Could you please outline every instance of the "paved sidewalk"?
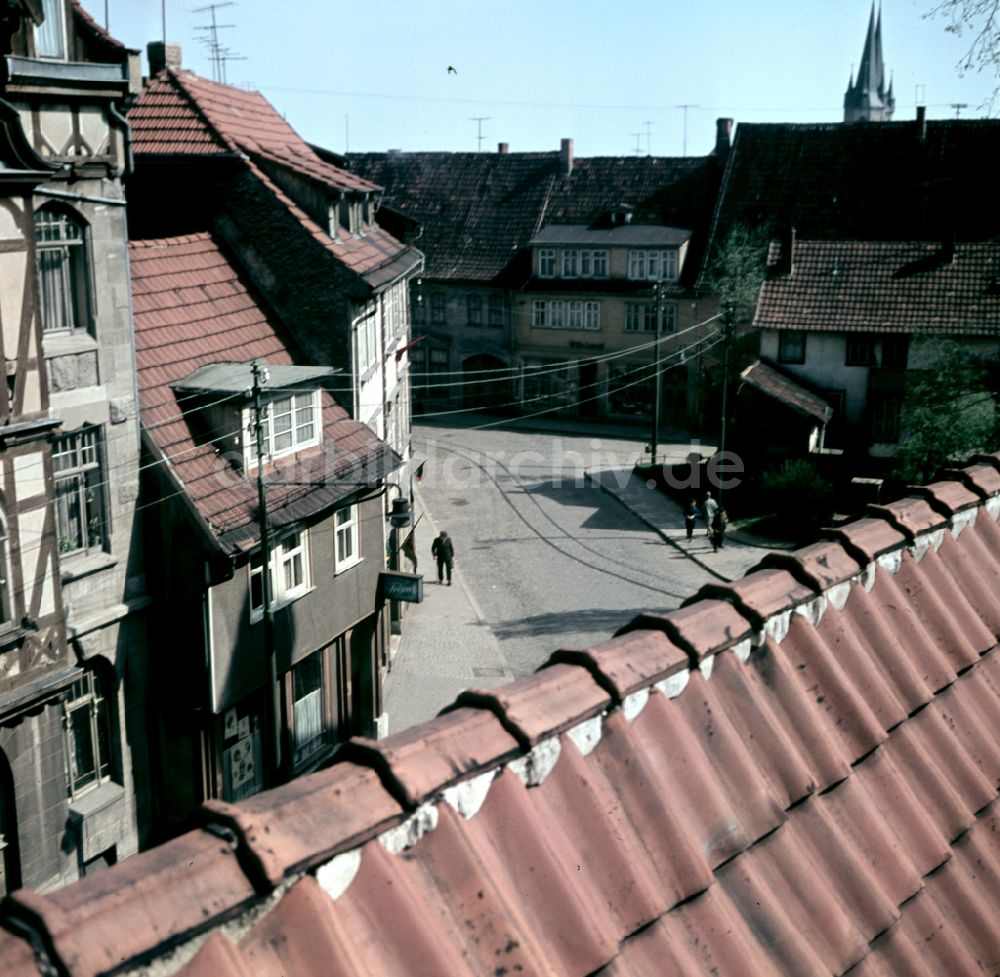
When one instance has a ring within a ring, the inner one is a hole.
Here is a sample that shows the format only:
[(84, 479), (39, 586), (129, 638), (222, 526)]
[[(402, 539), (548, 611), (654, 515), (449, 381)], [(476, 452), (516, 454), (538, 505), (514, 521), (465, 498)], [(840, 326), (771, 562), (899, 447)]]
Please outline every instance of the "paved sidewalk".
[(385, 683), (384, 707), (389, 717), (389, 733), (397, 732), (434, 717), (444, 707), (451, 704), (460, 692), (468, 688), (491, 688), (507, 683), (516, 676), (463, 580), (460, 554), (455, 564), (452, 587), (437, 584), (436, 565), (430, 554), (430, 544), (439, 531), (421, 504), (418, 490), (416, 497), (418, 568), (424, 575), (424, 599), (422, 603), (409, 605), (402, 623), (403, 635)]
[[(724, 546), (719, 552), (713, 552), (704, 522), (699, 520), (692, 540), (687, 540), (681, 506), (627, 467), (591, 470), (585, 473), (586, 479), (617, 498), (630, 512), (659, 534), (665, 541), (687, 555), (690, 559), (722, 581), (730, 581), (741, 577), (763, 559), (767, 551), (793, 549), (792, 545), (774, 541), (732, 528), (726, 533)], [(699, 503), (704, 495), (703, 491), (699, 496)]]

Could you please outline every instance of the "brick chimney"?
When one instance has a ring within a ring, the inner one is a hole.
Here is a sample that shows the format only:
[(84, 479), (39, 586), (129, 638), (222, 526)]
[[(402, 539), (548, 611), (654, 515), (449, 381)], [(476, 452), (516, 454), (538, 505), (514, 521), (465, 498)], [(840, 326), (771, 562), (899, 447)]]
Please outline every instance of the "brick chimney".
[(497, 151), (499, 155), (505, 155), (509, 154), (509, 142), (499, 142), (498, 145)]
[(167, 67), (178, 68), (182, 67), (182, 51), (180, 45), (172, 42), (152, 41), (147, 44), (147, 56), (149, 64), (150, 77), (157, 75)]
[(724, 157), (727, 155), (731, 147), (731, 139), (734, 122), (733, 118), (717, 118), (717, 124), (716, 142), (715, 144), (714, 155)]
[(780, 251), (775, 268), (775, 273), (785, 275), (791, 275), (794, 270), (795, 249), (796, 241), (796, 230), (794, 226), (788, 225), (782, 232), (780, 238)]
[(918, 141), (923, 145), (926, 141), (927, 128), (926, 121), (926, 108), (923, 104), (916, 107), (916, 119), (917, 125)]
[(573, 165), (573, 138), (562, 138), (560, 148), (560, 172), (562, 176), (568, 176), (572, 173)]

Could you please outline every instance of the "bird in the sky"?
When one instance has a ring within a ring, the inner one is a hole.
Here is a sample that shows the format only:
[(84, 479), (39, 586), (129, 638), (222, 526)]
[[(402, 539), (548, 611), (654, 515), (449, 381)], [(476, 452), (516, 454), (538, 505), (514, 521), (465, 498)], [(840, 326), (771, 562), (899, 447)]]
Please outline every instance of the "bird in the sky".
[(457, 75), (457, 71), (454, 67), (449, 65), (447, 69), (447, 73), (452, 73)]

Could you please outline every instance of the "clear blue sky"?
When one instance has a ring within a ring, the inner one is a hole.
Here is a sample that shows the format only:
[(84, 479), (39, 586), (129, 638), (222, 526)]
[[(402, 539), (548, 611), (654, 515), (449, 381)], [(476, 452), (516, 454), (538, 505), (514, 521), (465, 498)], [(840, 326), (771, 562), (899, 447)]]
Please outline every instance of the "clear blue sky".
[[(684, 102), (694, 107), (687, 110), (687, 153), (701, 154), (712, 148), (716, 117), (731, 116), (737, 121), (840, 122), (847, 77), (860, 60), (870, 8), (870, 0), (688, 0), (421, 0), (382, 0), (375, 4), (356, 0), (239, 0), (216, 11), (221, 42), (244, 58), (225, 65), (228, 83), (260, 90), (306, 139), (342, 152), (348, 139), (350, 150), (474, 150), (477, 146), (477, 116), (482, 116), (483, 148), (492, 151), (503, 140), (514, 150), (558, 149), (560, 137), (573, 136), (577, 155), (625, 155), (648, 148), (655, 155), (681, 155), (684, 145)], [(931, 119), (954, 116), (950, 103), (967, 103), (962, 117), (982, 116), (996, 80), (990, 75), (960, 77), (956, 66), (968, 42), (945, 31), (945, 20), (924, 18), (934, 0), (884, 0), (883, 11), (884, 58), (894, 77), (898, 120), (913, 118), (919, 85)], [(90, 13), (103, 24), (107, 7), (112, 34), (136, 49), (162, 36), (160, 0), (82, 0)], [(214, 72), (197, 28), (212, 21), (205, 0), (166, 0), (168, 39), (181, 43), (185, 66), (211, 79)]]

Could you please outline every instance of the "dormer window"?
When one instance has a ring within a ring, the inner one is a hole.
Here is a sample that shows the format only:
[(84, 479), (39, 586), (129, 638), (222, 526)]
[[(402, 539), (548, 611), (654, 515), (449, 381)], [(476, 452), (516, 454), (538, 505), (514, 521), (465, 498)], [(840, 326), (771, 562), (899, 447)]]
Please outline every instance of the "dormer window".
[(628, 261), (628, 277), (632, 280), (657, 281), (675, 281), (678, 276), (678, 253), (676, 249), (666, 250), (630, 250)]
[[(269, 400), (265, 405), (262, 419), (264, 455), (272, 460), (320, 443), (320, 400), (318, 391), (307, 391)], [(256, 439), (252, 429), (252, 412), (246, 412), (248, 429), (252, 432), (246, 440), (247, 467), (256, 465)]]
[(64, 0), (42, 0), (41, 5), (44, 18), (42, 24), (35, 27), (35, 51), (38, 58), (58, 60), (67, 60), (65, 12)]

